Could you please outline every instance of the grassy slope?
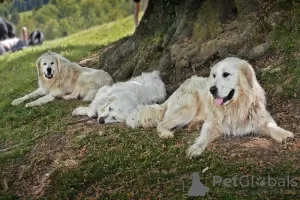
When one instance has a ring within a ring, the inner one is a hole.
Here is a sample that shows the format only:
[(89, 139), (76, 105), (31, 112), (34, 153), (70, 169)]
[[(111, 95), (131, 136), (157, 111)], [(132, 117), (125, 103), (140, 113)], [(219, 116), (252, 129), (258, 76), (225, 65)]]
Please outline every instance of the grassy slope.
[[(200, 172), (208, 166), (209, 170), (200, 176), (201, 181), (210, 188), (210, 192), (205, 197), (209, 199), (297, 199), (299, 195), (299, 188), (279, 187), (235, 187), (213, 186), (212, 180), (215, 175), (226, 177), (249, 175), (257, 177), (270, 175), (274, 178), (291, 177), (299, 177), (300, 171), (295, 165), (300, 151), (286, 151), (284, 146), (271, 142), (272, 147), (268, 152), (264, 148), (256, 150), (249, 149), (239, 154), (239, 145), (232, 145), (228, 148), (221, 148), (221, 142), (207, 151), (199, 158), (190, 160), (185, 157), (185, 150), (189, 147), (188, 143), (200, 133), (196, 129), (191, 135), (184, 130), (179, 130), (173, 140), (163, 141), (158, 138), (155, 130), (131, 130), (119, 125), (98, 126), (94, 125), (81, 125), (65, 126), (71, 120), (70, 113), (81, 102), (77, 101), (55, 101), (38, 108), (25, 109), (24, 104), (16, 107), (10, 105), (12, 100), (36, 89), (36, 71), (34, 65), (35, 60), (48, 49), (58, 52), (71, 60), (80, 60), (98, 49), (102, 45), (132, 33), (133, 19), (129, 18), (120, 22), (108, 24), (61, 39), (46, 43), (42, 46), (0, 57), (0, 114), (0, 147), (3, 148), (23, 142), (28, 142), (32, 138), (46, 132), (47, 136), (8, 152), (0, 154), (0, 199), (17, 198), (17, 195), (36, 196), (42, 195), (35, 189), (30, 190), (34, 184), (42, 188), (44, 196), (50, 199), (85, 199), (82, 197), (93, 197), (103, 199), (149, 198), (154, 199), (186, 199), (188, 190), (191, 184), (190, 176), (192, 172)], [(50, 172), (50, 182), (44, 183), (40, 179)], [(8, 189), (4, 191), (4, 181), (8, 184)], [(232, 154), (232, 149), (238, 153)]]
[[(9, 139), (13, 143), (23, 140), (23, 138), (14, 137), (13, 134), (9, 133), (12, 129), (19, 128), (17, 125), (12, 127), (8, 124), (15, 119), (13, 114), (17, 114), (20, 119), (28, 118), (28, 116), (21, 117), (19, 112), (24, 112), (24, 114), (34, 114), (23, 108), (19, 107), (15, 108), (10, 106), (10, 103), (14, 98), (19, 97), (35, 89), (37, 85), (36, 80), (36, 73), (35, 62), (38, 57), (49, 50), (61, 53), (64, 56), (73, 61), (78, 61), (88, 56), (99, 49), (100, 47), (127, 35), (132, 33), (133, 29), (132, 19), (128, 18), (124, 20), (107, 24), (84, 31), (70, 36), (71, 37), (58, 39), (54, 41), (46, 42), (41, 46), (26, 49), (22, 51), (0, 57), (0, 94), (1, 98), (0, 105), (0, 112), (4, 114), (5, 117), (1, 117), (0, 121), (1, 127), (0, 131), (1, 131), (0, 145), (8, 144), (7, 143)], [(18, 120), (18, 124), (23, 122)]]
[(28, 11), (19, 13), (20, 14), (20, 18), (24, 18), (32, 16), (32, 11)]
[[(13, 99), (24, 95), (36, 89), (37, 85), (35, 62), (39, 56), (49, 50), (60, 53), (64, 56), (73, 61), (78, 61), (88, 56), (99, 49), (100, 47), (132, 33), (134, 27), (132, 18), (128, 18), (116, 22), (110, 23), (84, 31), (78, 33), (65, 38), (58, 39), (54, 41), (45, 42), (42, 46), (29, 48), (22, 51), (4, 55), (0, 57), (0, 111), (1, 115), (0, 120), (0, 147), (2, 148), (30, 140), (33, 137), (41, 133), (49, 127), (50, 132), (64, 132), (64, 127), (61, 125), (66, 121), (62, 121), (63, 118), (69, 117), (71, 111), (74, 107), (76, 102), (67, 103), (60, 101), (55, 102), (39, 108), (27, 109), (22, 105), (13, 108), (10, 104)], [(7, 164), (9, 162), (14, 162), (16, 158), (22, 157), (27, 152), (28, 148), (22, 148), (6, 153), (0, 153), (0, 166)], [(4, 176), (1, 173), (1, 178)]]

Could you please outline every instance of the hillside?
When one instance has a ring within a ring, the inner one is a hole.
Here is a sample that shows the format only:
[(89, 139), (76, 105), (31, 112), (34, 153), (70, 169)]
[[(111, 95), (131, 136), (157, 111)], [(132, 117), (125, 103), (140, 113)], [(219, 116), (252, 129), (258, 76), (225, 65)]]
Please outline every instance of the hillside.
[[(296, 133), (295, 139), (289, 140), (283, 144), (279, 144), (268, 138), (253, 136), (241, 138), (224, 137), (210, 145), (203, 155), (193, 160), (186, 158), (185, 151), (199, 133), (200, 125), (189, 131), (185, 129), (176, 130), (175, 138), (171, 140), (160, 140), (155, 130), (134, 130), (126, 128), (123, 124), (102, 125), (87, 123), (67, 125), (79, 119), (71, 117), (71, 112), (76, 106), (85, 104), (79, 101), (55, 101), (38, 108), (25, 108), (24, 104), (14, 107), (10, 105), (12, 100), (34, 90), (37, 86), (35, 62), (38, 57), (49, 49), (59, 53), (69, 59), (90, 67), (100, 68), (105, 55), (98, 52), (109, 52), (109, 48), (115, 48), (118, 39), (131, 35), (134, 31), (133, 18), (128, 18), (100, 26), (60, 39), (46, 42), (40, 47), (29, 48), (22, 51), (0, 57), (0, 114), (0, 147), (7, 150), (0, 152), (0, 199), (162, 199), (187, 199), (187, 193), (192, 183), (191, 176), (192, 172), (199, 172), (201, 182), (210, 189), (206, 199), (300, 199), (300, 184), (296, 187), (277, 186), (268, 188), (261, 178), (270, 176), (277, 180), (293, 177), (299, 182), (300, 178), (299, 160), (300, 134), (299, 120), (300, 114), (299, 95), (300, 65), (298, 44), (300, 33), (291, 31), (289, 36), (284, 26), (274, 33), (273, 51), (252, 62), (261, 85), (266, 89), (268, 100), (268, 108), (281, 126)], [(224, 178), (238, 176), (252, 176), (255, 183), (251, 187), (214, 185), (212, 180), (216, 175)], [(170, 88), (174, 83), (175, 73), (164, 74)], [(204, 67), (195, 69), (198, 75), (205, 75), (209, 69), (209, 63)], [(192, 68), (183, 68), (184, 76), (193, 75)], [(149, 44), (156, 45), (158, 38), (147, 38)], [(145, 46), (139, 50), (141, 56), (147, 51), (153, 50)], [(156, 62), (156, 54), (144, 62)], [(139, 58), (122, 57), (122, 62)], [(189, 40), (183, 42), (190, 45)], [(286, 84), (278, 84), (284, 80)]]
[[(4, 55), (0, 57), (1, 66), (0, 67), (0, 94), (1, 98), (0, 105), (0, 111), (1, 115), (0, 122), (0, 145), (2, 149), (20, 143), (24, 143), (23, 147), (14, 149), (5, 153), (0, 152), (0, 178), (0, 199), (4, 199), (8, 198), (9, 194), (16, 195), (16, 188), (21, 187), (13, 180), (16, 174), (19, 170), (20, 164), (30, 153), (31, 149), (35, 147), (34, 143), (27, 144), (33, 137), (41, 134), (48, 128), (49, 134), (45, 139), (53, 136), (59, 133), (62, 137), (66, 129), (65, 123), (70, 120), (70, 110), (80, 103), (75, 101), (66, 103), (67, 102), (58, 101), (53, 104), (40, 109), (36, 109), (28, 110), (22, 105), (18, 107), (11, 107), (11, 101), (15, 98), (21, 96), (33, 90), (37, 87), (35, 62), (39, 56), (49, 50), (59, 53), (73, 61), (79, 61), (85, 59), (93, 67), (97, 67), (96, 64), (98, 59), (97, 52), (101, 47), (118, 39), (130, 35), (134, 30), (134, 26), (132, 16), (119, 21), (106, 24), (83, 31), (61, 39), (46, 42), (41, 46), (35, 47), (31, 47), (22, 51)], [(3, 192), (3, 181), (7, 181), (10, 193)], [(44, 122), (51, 118), (49, 124)], [(51, 128), (51, 124), (57, 124)], [(23, 181), (16, 181), (21, 184)]]
[(18, 34), (21, 27), (26, 26), (30, 33), (37, 29), (43, 32), (45, 36), (45, 40), (50, 40), (64, 37), (82, 30), (85, 30), (91, 27), (111, 22), (116, 20), (125, 18), (133, 13), (133, 2), (130, 0), (112, 0), (108, 1), (90, 0), (65, 0), (61, 1), (53, 0), (30, 0), (26, 1), (22, 0), (18, 0), (14, 1), (7, 1), (4, 3), (0, 4), (0, 16), (13, 23)]

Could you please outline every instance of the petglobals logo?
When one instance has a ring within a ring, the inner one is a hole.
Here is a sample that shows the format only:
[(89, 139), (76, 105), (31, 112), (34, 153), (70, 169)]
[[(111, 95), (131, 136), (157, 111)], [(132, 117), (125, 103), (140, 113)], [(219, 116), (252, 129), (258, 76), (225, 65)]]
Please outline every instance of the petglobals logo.
[(281, 178), (274, 178), (269, 175), (267, 177), (257, 176), (253, 176), (245, 175), (243, 176), (234, 176), (230, 178), (224, 178), (220, 176), (213, 176), (213, 186), (221, 185), (225, 187), (297, 187), (298, 183), (296, 179), (289, 176)]
[(209, 192), (210, 189), (203, 184), (200, 180), (199, 174), (198, 172), (194, 172), (194, 174), (193, 172), (191, 176), (192, 178), (192, 184), (188, 192), (188, 196), (190, 197), (205, 196), (207, 192)]

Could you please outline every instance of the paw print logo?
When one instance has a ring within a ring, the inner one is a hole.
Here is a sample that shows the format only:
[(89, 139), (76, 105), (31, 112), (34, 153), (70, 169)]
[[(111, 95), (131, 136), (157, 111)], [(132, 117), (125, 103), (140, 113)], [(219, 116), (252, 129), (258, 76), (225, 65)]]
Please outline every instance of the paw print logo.
[(257, 177), (256, 180), (256, 185), (259, 186), (265, 186), (267, 182), (265, 181), (265, 177)]

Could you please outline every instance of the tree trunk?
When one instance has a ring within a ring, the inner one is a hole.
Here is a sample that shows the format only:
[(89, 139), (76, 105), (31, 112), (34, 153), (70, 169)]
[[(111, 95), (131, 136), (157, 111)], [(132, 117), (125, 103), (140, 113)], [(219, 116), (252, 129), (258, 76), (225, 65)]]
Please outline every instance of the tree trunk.
[(124, 38), (112, 44), (101, 50), (100, 55), (100, 67), (112, 74), (116, 81), (122, 81), (146, 71), (151, 71), (155, 69), (160, 71), (163, 79), (168, 85), (175, 85), (171, 90), (176, 89), (176, 85), (195, 73), (199, 75), (207, 75), (211, 64), (227, 56), (237, 56), (251, 60), (263, 55), (269, 50), (268, 35), (272, 28), (272, 15), (266, 11), (278, 9), (272, 1), (262, 3), (258, 0), (149, 0), (148, 6), (142, 19), (134, 34), (130, 37)]

